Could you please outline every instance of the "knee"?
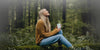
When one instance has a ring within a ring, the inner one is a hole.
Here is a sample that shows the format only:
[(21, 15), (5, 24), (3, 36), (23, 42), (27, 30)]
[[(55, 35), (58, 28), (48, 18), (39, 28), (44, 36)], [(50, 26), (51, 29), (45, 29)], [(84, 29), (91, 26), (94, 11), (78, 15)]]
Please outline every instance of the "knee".
[(63, 33), (62, 29), (60, 32)]
[(60, 37), (64, 36), (61, 34), (56, 35), (59, 37)]
[(61, 30), (57, 33), (59, 34), (63, 34), (62, 30)]

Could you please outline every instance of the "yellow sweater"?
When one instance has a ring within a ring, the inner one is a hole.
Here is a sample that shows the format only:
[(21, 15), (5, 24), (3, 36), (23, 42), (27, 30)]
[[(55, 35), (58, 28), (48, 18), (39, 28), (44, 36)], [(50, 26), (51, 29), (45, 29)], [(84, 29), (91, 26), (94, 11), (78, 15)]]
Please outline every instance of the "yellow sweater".
[(35, 35), (36, 40), (36, 44), (39, 44), (40, 43), (42, 39), (49, 37), (56, 34), (58, 31), (56, 27), (53, 31), (49, 32), (46, 32), (45, 26), (43, 20), (39, 19), (37, 22), (36, 27), (36, 37)]

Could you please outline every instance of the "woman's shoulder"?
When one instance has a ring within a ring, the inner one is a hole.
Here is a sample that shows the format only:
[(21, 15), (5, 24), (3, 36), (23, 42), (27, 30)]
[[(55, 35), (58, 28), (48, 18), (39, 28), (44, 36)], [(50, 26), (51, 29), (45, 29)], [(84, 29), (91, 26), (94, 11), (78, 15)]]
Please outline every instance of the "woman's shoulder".
[(44, 20), (40, 19), (36, 22), (39, 23), (43, 23), (43, 21)]

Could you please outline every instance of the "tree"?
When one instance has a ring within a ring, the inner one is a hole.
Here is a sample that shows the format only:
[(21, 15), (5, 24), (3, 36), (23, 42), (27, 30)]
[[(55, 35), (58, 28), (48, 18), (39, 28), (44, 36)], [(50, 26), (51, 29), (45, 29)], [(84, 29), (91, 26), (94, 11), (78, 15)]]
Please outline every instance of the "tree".
[(22, 22), (23, 16), (23, 11), (22, 0), (17, 0), (16, 11), (16, 19), (15, 26), (16, 24), (15, 28), (21, 27), (22, 29), (23, 25), (23, 20)]
[(34, 3), (35, 9), (35, 25), (36, 25), (38, 14), (38, 0), (35, 0), (35, 5)]
[(62, 22), (65, 23), (66, 21), (66, 0), (63, 0), (63, 17), (62, 17), (64, 21)]

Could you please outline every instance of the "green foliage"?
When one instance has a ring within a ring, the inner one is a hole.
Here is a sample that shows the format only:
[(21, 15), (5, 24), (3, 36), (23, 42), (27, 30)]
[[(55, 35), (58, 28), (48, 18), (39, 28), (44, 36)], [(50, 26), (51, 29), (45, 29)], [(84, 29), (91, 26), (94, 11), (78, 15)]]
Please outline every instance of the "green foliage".
[(6, 32), (0, 32), (0, 42), (1, 46), (0, 44), (0, 50), (7, 50), (8, 47), (12, 45), (10, 40), (9, 39), (9, 34)]
[(35, 36), (33, 32), (30, 32), (30, 28), (31, 28), (29, 25), (28, 27), (22, 28), (18, 28), (12, 31), (15, 31), (11, 33), (13, 34), (9, 34), (11, 35), (11, 40), (13, 44), (14, 45), (18, 46), (27, 45), (34, 45), (35, 43)]
[(67, 27), (63, 30), (70, 34), (74, 34), (81, 35), (83, 33), (82, 30), (83, 27), (87, 27), (88, 25), (83, 22), (81, 18), (81, 14), (83, 10), (79, 9), (67, 9), (67, 13), (68, 12), (66, 17), (67, 17), (66, 23), (62, 24), (66, 26), (63, 27)]

